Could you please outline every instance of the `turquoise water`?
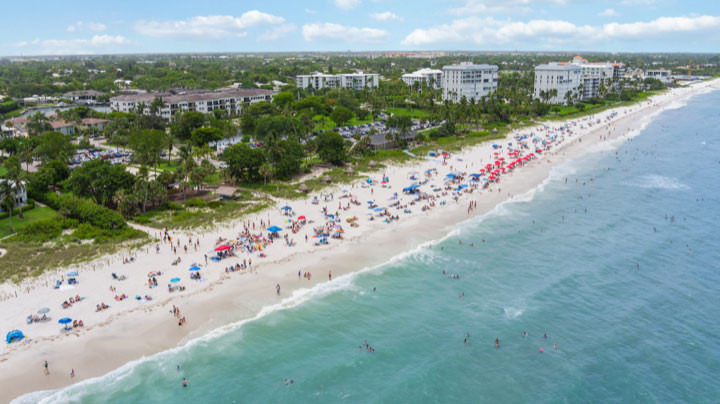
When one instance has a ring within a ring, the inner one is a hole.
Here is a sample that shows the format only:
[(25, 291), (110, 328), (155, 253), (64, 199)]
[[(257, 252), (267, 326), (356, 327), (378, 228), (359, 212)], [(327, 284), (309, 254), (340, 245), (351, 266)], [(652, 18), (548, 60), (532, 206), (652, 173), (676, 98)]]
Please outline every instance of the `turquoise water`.
[[(323, 293), (296, 307), (271, 313), (221, 336), (145, 360), (101, 378), (64, 389), (45, 398), (49, 402), (118, 403), (156, 402), (241, 403), (311, 402), (315, 403), (574, 402), (708, 402), (720, 398), (720, 269), (720, 237), (715, 226), (720, 222), (720, 137), (720, 91), (695, 97), (683, 108), (666, 111), (654, 119), (640, 135), (616, 149), (590, 154), (554, 172), (551, 180), (526, 201), (506, 204), (487, 215), (461, 224), (456, 233), (435, 245), (354, 277), (332, 281), (348, 287)], [(453, 280), (441, 274), (444, 269), (461, 277)], [(365, 339), (376, 351), (359, 350)], [(191, 382), (188, 388), (179, 387), (183, 376)], [(285, 378), (295, 380), (291, 387), (282, 383)], [(46, 394), (25, 397), (33, 402)], [(500, 349), (494, 347), (494, 338), (500, 338)]]

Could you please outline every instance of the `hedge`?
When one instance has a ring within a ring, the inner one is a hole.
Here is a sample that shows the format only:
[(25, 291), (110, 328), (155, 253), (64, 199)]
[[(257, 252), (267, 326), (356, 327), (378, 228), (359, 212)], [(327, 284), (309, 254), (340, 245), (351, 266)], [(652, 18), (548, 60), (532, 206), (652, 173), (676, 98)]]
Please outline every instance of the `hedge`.
[[(32, 199), (28, 199), (28, 204), (22, 207), (22, 212), (24, 213), (35, 208), (35, 201)], [(4, 212), (0, 213), (0, 220), (2, 220), (9, 217), (9, 212)], [(18, 208), (13, 210), (13, 217), (17, 217), (18, 216), (20, 212), (20, 208)]]

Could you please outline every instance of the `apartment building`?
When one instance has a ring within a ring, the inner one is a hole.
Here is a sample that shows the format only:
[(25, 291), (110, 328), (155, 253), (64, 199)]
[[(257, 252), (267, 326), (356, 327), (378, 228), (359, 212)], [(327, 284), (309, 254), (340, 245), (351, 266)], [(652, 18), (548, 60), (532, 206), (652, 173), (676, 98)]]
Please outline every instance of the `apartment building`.
[[(566, 95), (569, 91), (572, 95), (577, 95), (582, 81), (582, 67), (572, 64), (549, 63), (541, 65), (535, 67), (534, 94), (534, 98), (545, 100), (550, 103), (557, 104), (567, 104)], [(555, 96), (549, 97), (553, 90), (557, 90)]]
[(498, 66), (483, 64), (474, 64), (467, 62), (459, 64), (444, 66), (442, 70), (442, 80), (443, 100), (448, 100), (457, 104), (464, 96), (468, 100), (478, 100), (488, 95), (497, 89), (498, 81)]
[(345, 88), (352, 89), (375, 88), (379, 86), (379, 74), (375, 73), (371, 73), (355, 72), (357, 73), (331, 74), (317, 73), (310, 75), (300, 75), (296, 76), (296, 86), (303, 89), (310, 88), (316, 89), (329, 88)]
[(416, 83), (420, 83), (421, 87), (424, 83), (428, 87), (438, 89), (442, 88), (442, 78), (443, 74), (442, 70), (424, 68), (411, 73), (402, 74), (401, 78), (406, 84), (412, 87)]
[(207, 90), (172, 90), (164, 92), (153, 92), (121, 95), (110, 99), (110, 106), (113, 111), (126, 112), (135, 112), (140, 105), (144, 105), (143, 114), (150, 114), (150, 104), (157, 98), (162, 99), (163, 105), (159, 110), (158, 115), (169, 121), (175, 114), (187, 111), (196, 111), (204, 113), (210, 113), (217, 109), (227, 111), (229, 115), (237, 115), (241, 113), (244, 106), (263, 101), (271, 101), (274, 94), (273, 91), (261, 89), (234, 89), (230, 88), (213, 91)]
[(656, 70), (649, 70), (645, 71), (642, 77), (645, 78), (652, 78), (657, 79), (666, 84), (672, 82), (671, 71), (667, 70), (660, 68), (662, 69)]

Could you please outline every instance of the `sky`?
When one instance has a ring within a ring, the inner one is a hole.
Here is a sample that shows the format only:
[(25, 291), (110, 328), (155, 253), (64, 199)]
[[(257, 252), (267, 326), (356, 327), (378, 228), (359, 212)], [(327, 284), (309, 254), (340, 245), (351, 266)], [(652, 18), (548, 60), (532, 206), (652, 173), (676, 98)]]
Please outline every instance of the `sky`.
[(124, 0), (112, 2), (104, 0), (85, 0), (49, 1), (24, 0), (3, 2), (2, 33), (0, 37), (0, 56), (130, 53), (219, 52), (415, 50), (532, 51), (678, 52), (720, 52), (720, 0), (363, 0), (303, 0), (287, 1), (265, 0)]

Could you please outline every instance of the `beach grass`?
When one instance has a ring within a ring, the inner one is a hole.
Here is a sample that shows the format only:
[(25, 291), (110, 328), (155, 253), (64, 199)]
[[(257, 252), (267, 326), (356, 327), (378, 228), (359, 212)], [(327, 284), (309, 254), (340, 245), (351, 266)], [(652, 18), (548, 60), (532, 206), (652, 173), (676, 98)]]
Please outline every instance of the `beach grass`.
[(113, 242), (97, 243), (35, 243), (7, 241), (0, 243), (0, 248), (7, 251), (0, 259), (0, 282), (11, 281), (16, 283), (28, 277), (36, 277), (49, 270), (90, 261), (96, 258), (125, 249), (139, 248), (149, 240), (144, 238), (140, 240), (133, 240), (121, 243)]
[(250, 191), (244, 190), (238, 200), (205, 202), (199, 199), (192, 199), (183, 204), (172, 204), (163, 209), (156, 209), (136, 216), (133, 221), (139, 224), (160, 229), (164, 228), (173, 229), (187, 229), (208, 228), (220, 223), (236, 219), (262, 210), (272, 205), (272, 201), (265, 199), (254, 199)]
[[(56, 212), (52, 209), (48, 207), (35, 206), (34, 208), (23, 213), (24, 218), (22, 220), (15, 214), (12, 219), (12, 224), (15, 232), (16, 232), (29, 225), (40, 220), (48, 219), (57, 216)], [(4, 219), (0, 220), (0, 238), (2, 238), (12, 234), (9, 229), (10, 225), (10, 221), (9, 217)]]

